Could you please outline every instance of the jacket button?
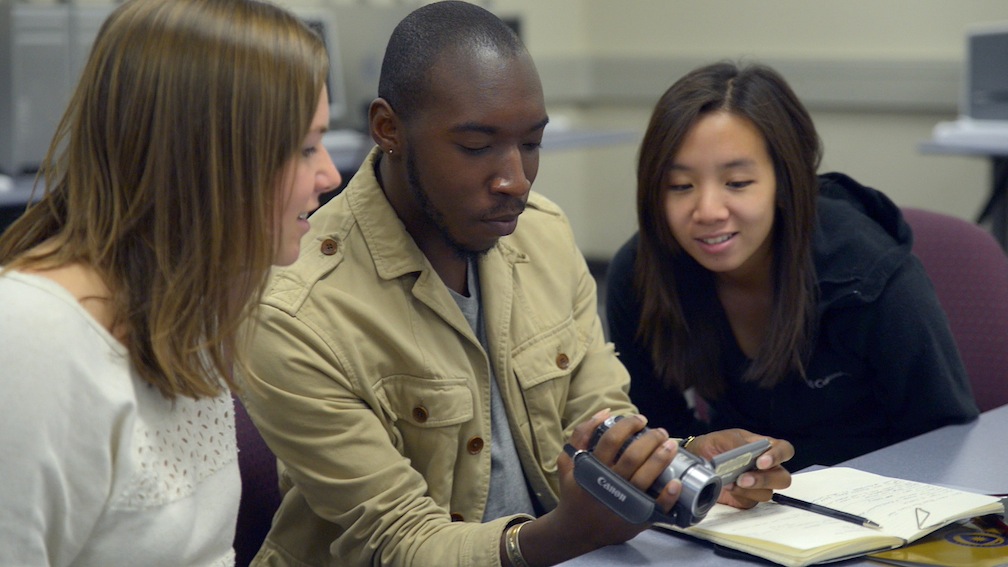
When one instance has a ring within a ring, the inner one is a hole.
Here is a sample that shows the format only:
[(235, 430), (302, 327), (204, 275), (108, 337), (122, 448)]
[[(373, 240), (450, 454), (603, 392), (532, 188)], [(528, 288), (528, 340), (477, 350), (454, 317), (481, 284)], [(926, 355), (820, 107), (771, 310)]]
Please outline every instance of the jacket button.
[(321, 252), (325, 255), (329, 256), (337, 253), (339, 246), (337, 241), (330, 238), (326, 238), (321, 244)]
[(464, 518), (462, 514), (456, 513), (451, 513), (450, 516), (452, 521), (455, 522), (460, 522), (464, 521)]
[(429, 419), (429, 414), (428, 409), (421, 405), (419, 405), (412, 409), (412, 415), (415, 421), (419, 423), (424, 423)]
[(481, 452), (484, 446), (484, 441), (481, 437), (477, 436), (470, 439), (467, 443), (467, 449), (469, 453), (475, 455)]
[(568, 356), (564, 353), (559, 353), (556, 358), (556, 366), (562, 370), (567, 370), (570, 364), (570, 360)]

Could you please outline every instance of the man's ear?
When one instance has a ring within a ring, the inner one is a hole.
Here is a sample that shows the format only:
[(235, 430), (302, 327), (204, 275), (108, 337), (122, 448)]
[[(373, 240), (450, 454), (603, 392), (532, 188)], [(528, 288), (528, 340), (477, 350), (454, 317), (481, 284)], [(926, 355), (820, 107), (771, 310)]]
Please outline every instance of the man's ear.
[(369, 109), (369, 126), (371, 137), (384, 153), (392, 155), (397, 154), (401, 148), (400, 137), (402, 135), (399, 117), (384, 98), (376, 98), (371, 103)]

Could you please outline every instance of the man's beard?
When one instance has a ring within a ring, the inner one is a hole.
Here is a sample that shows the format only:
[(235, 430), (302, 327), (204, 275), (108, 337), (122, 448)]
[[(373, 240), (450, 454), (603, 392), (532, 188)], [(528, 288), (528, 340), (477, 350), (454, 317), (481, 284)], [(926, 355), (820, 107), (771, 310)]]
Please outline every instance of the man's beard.
[(473, 250), (468, 248), (451, 235), (443, 213), (434, 206), (420, 180), (414, 151), (411, 146), (406, 153), (406, 165), (408, 184), (411, 192), (414, 196), (428, 220), (436, 227), (440, 235), (453, 251), (457, 257), (468, 262), (477, 260), (488, 252), (493, 246), (487, 248), (483, 250)]

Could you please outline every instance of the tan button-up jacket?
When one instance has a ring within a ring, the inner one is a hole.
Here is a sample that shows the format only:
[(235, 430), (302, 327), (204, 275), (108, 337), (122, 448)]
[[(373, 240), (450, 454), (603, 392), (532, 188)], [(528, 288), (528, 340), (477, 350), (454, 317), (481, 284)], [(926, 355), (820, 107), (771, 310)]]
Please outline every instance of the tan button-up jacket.
[(275, 273), (262, 302), (258, 325), (251, 344), (251, 375), (245, 376), (243, 399), (265, 438), (282, 463), (282, 483), (288, 491), (258, 560), (260, 565), (392, 565), (485, 567), (499, 565), (499, 540), (508, 518), (480, 524), (489, 489), (491, 440), (489, 364), (493, 366), (526, 478), (540, 502), (547, 508), (555, 507), (558, 491), (556, 459), (574, 426), (605, 407), (617, 414), (635, 411), (627, 398), (628, 375), (605, 341), (596, 305), (596, 288), (564, 214), (546, 198), (533, 193), (513, 235), (502, 238), (479, 262), (481, 292), (490, 352), (484, 351), (447, 289), (396, 216), (374, 178), (374, 150), (345, 190), (315, 214), (298, 262)]

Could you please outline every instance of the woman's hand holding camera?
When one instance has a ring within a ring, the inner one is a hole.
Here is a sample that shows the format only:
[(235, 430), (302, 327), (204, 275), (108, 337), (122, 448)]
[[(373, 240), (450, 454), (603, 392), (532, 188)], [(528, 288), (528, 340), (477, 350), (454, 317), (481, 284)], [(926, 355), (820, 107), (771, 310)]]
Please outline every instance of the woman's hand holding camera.
[[(772, 441), (772, 447), (757, 459), (755, 469), (744, 473), (734, 483), (724, 487), (717, 502), (740, 508), (751, 508), (759, 502), (770, 500), (774, 490), (787, 488), (791, 483), (791, 474), (781, 465), (794, 456), (794, 448), (791, 443), (784, 440), (768, 438)], [(742, 429), (727, 429), (699, 436), (689, 443), (688, 450), (696, 455), (709, 460), (713, 456), (756, 440), (767, 438)]]

